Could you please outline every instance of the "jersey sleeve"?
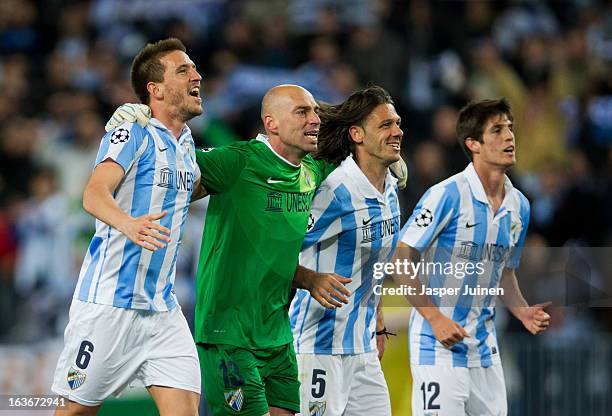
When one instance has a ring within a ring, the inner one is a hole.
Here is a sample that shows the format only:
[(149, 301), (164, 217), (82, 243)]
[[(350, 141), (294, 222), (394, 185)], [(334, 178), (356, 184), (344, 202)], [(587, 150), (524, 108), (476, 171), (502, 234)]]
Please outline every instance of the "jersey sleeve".
[(412, 214), (400, 232), (400, 237), (402, 242), (422, 252), (427, 249), (449, 223), (459, 205), (458, 196), (448, 190), (446, 187), (440, 186), (429, 189), (417, 204)]
[(328, 186), (323, 185), (316, 192), (311, 209), (308, 225), (308, 231), (306, 235), (302, 246), (302, 250), (312, 246), (341, 232), (341, 218), (343, 210), (341, 203), (333, 191)]
[(517, 269), (520, 264), (520, 259), (526, 236), (530, 219), (530, 206), (528, 200), (521, 194), (520, 224), (512, 224), (510, 232), (511, 233), (510, 238), (514, 240), (515, 243), (510, 254), (509, 260), (506, 266), (509, 269)]
[(218, 194), (227, 191), (232, 187), (239, 177), (246, 163), (246, 156), (244, 150), (235, 145), (222, 146), (224, 147), (208, 149), (196, 149), (196, 158), (201, 174), (201, 182), (210, 194)]
[(131, 166), (143, 151), (146, 136), (144, 130), (135, 123), (125, 123), (104, 135), (102, 139), (95, 163), (96, 166), (106, 160), (111, 159), (120, 165), (126, 173)]

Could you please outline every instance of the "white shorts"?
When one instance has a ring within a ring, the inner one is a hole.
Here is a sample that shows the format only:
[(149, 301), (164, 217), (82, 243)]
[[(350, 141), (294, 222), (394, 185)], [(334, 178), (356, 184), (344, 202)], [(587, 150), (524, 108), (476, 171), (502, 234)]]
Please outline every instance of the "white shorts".
[(331, 355), (297, 354), (300, 384), (301, 415), (305, 416), (314, 415), (337, 416), (361, 416), (365, 415), (386, 416), (391, 415), (391, 409), (388, 389), (376, 352), (351, 355)]
[(100, 405), (107, 397), (119, 394), (127, 385), (138, 381), (147, 386), (155, 385), (177, 388), (200, 393), (201, 385), (199, 362), (195, 345), (186, 320), (179, 307), (167, 312), (159, 312), (119, 308), (73, 300), (70, 310), (69, 321), (64, 334), (64, 346), (57, 363), (52, 390), (59, 395), (86, 406)]
[(494, 364), (487, 368), (477, 367), (465, 368), (437, 365), (411, 365), (413, 381), (412, 402), (412, 416), (505, 416), (507, 412), (507, 401), (504, 376), (501, 364)]

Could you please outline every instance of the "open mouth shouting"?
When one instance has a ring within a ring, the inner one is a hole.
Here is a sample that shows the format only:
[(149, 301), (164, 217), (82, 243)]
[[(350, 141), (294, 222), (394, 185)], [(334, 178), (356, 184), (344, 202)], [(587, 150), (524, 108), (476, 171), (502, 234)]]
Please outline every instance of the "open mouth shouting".
[(195, 97), (201, 104), (202, 100), (200, 96), (200, 87), (199, 85), (195, 85), (191, 87), (188, 92), (190, 96)]
[(309, 130), (304, 133), (304, 136), (308, 137), (313, 143), (317, 143), (318, 139), (319, 130), (317, 129), (312, 129), (314, 130)]

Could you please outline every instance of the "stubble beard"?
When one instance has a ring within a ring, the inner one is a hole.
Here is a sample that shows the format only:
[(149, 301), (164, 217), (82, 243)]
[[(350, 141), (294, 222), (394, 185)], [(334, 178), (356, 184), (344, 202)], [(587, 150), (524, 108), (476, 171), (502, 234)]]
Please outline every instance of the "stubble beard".
[(196, 108), (195, 104), (192, 109), (186, 99), (181, 96), (183, 95), (176, 93), (174, 90), (171, 94), (170, 105), (176, 109), (176, 115), (178, 119), (182, 122), (186, 122), (197, 116), (201, 115), (203, 112), (201, 105)]

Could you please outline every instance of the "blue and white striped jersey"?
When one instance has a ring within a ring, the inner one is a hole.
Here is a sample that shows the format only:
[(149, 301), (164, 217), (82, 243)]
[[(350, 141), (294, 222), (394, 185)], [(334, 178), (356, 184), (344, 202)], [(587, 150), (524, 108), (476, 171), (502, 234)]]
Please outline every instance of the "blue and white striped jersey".
[(423, 284), (432, 289), (447, 288), (455, 289), (456, 293), (431, 297), (445, 315), (462, 325), (471, 336), (447, 350), (435, 339), (430, 324), (414, 309), (410, 321), (410, 347), (411, 363), (425, 365), (443, 364), (458, 367), (487, 367), (500, 361), (494, 322), (495, 312), (495, 296), (471, 292), (467, 289), (482, 288), (497, 288), (504, 268), (517, 269), (529, 221), (530, 209), (528, 201), (522, 193), (514, 188), (507, 176), (505, 182), (505, 197), (497, 213), (493, 213), (482, 184), (472, 163), (465, 170), (430, 188), (420, 200), (401, 232), (401, 241), (421, 252), (424, 262), (439, 267), (421, 268), (429, 273), (419, 275)]
[(347, 304), (338, 309), (324, 309), (307, 291), (299, 288), (291, 304), (290, 321), (293, 332), (296, 353), (333, 354), (358, 354), (376, 350), (376, 308), (380, 298), (373, 293), (373, 266), (375, 262), (385, 262), (389, 260), (399, 239), (400, 221), (397, 181), (390, 173), (386, 175), (384, 196), (372, 185), (350, 155), (326, 179), (318, 189), (312, 204), (308, 232), (305, 238), (300, 256), (300, 264), (317, 272), (332, 272), (354, 279), (347, 287), (352, 293)]
[(177, 140), (170, 131), (156, 119), (152, 118), (145, 129), (134, 123), (125, 123), (103, 137), (95, 165), (110, 158), (123, 167), (125, 175), (113, 195), (119, 207), (134, 218), (150, 213), (168, 212), (158, 222), (171, 230), (171, 241), (165, 248), (152, 252), (133, 243), (117, 230), (96, 219), (96, 231), (84, 260), (73, 298), (83, 301), (125, 308), (164, 311), (173, 309), (177, 304), (173, 288), (175, 276), (176, 259), (183, 233), (183, 228), (189, 205), (194, 183), (199, 180), (200, 172), (195, 159), (194, 143), (190, 129), (186, 126)]

